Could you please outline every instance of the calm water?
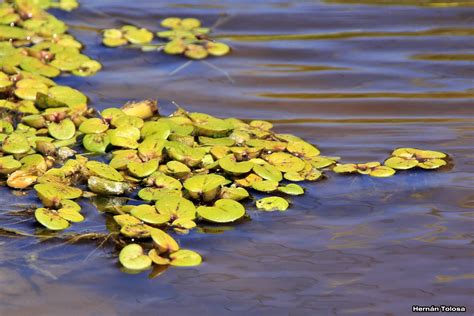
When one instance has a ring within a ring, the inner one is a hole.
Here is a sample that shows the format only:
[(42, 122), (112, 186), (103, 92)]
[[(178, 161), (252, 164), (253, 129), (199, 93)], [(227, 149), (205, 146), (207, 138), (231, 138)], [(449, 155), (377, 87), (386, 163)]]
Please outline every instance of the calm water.
[[(343, 156), (343, 162), (382, 160), (396, 147), (409, 146), (445, 151), (453, 157), (454, 167), (437, 172), (401, 173), (391, 179), (375, 179), (367, 177), (342, 177), (329, 173), (326, 181), (305, 184), (307, 195), (293, 199), (293, 208), (284, 213), (259, 213), (250, 207), (251, 221), (213, 234), (196, 231), (178, 238), (183, 247), (197, 250), (205, 257), (204, 265), (196, 268), (171, 268), (155, 279), (148, 279), (147, 274), (129, 275), (120, 272), (111, 246), (95, 250), (96, 245), (89, 243), (71, 245), (39, 241), (33, 238), (0, 238), (0, 315), (128, 315), (140, 312), (149, 315), (409, 315), (412, 305), (450, 304), (467, 306), (470, 315), (474, 312), (474, 250), (472, 245), (474, 208), (474, 140), (473, 77), (474, 42), (472, 1), (408, 1), (326, 1), (197, 1), (103, 1), (83, 0), (81, 9), (71, 13), (57, 13), (73, 25), (72, 32), (87, 45), (86, 53), (104, 63), (104, 70), (92, 78), (63, 77), (59, 81), (85, 91), (96, 108), (119, 106), (129, 99), (159, 98), (164, 109), (169, 110), (173, 100), (190, 110), (211, 113), (218, 116), (267, 119), (274, 122), (278, 131), (294, 133), (318, 145), (324, 155)], [(228, 57), (192, 63), (177, 72), (186, 59), (128, 49), (104, 49), (94, 29), (118, 26), (125, 21), (156, 30), (160, 19), (171, 15), (199, 17), (208, 25), (217, 24), (214, 34), (233, 47), (233, 53)], [(32, 232), (36, 229), (33, 220), (5, 215), (8, 210), (21, 208), (16, 204), (36, 204), (36, 199), (13, 194), (2, 187), (1, 225)], [(104, 231), (105, 217), (84, 204), (87, 221), (73, 228), (82, 231)], [(373, 2), (409, 4), (405, 6), (376, 6)]]

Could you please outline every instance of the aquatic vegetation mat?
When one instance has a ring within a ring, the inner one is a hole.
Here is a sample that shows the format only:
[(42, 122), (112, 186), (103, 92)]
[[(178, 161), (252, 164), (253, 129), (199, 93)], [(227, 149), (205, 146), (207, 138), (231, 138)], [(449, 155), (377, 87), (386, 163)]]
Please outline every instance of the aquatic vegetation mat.
[(154, 37), (154, 33), (144, 28), (139, 28), (133, 25), (125, 25), (118, 29), (105, 29), (102, 33), (102, 44), (108, 47), (131, 46), (138, 47), (145, 51), (162, 51), (170, 55), (183, 55), (188, 58), (197, 60), (204, 59), (210, 56), (217, 57), (227, 55), (231, 49), (227, 44), (215, 41), (209, 35), (212, 29), (201, 26), (201, 21), (194, 18), (187, 18), (169, 17), (161, 21), (161, 27), (168, 29), (156, 32), (157, 37), (163, 40), (167, 40), (167, 43), (152, 43)]
[[(175, 112), (168, 116), (161, 116), (157, 101), (149, 100), (128, 103), (119, 108), (109, 108), (99, 112), (88, 106), (88, 99), (83, 93), (71, 87), (58, 85), (51, 79), (65, 73), (80, 76), (94, 75), (101, 67), (100, 63), (82, 54), (82, 44), (67, 32), (67, 26), (44, 10), (52, 7), (68, 10), (78, 7), (75, 1), (50, 1), (16, 0), (0, 4), (0, 141), (1, 145), (0, 174), (6, 181), (1, 182), (19, 194), (35, 191), (41, 204), (22, 212), (21, 216), (33, 218), (47, 231), (63, 231), (82, 223), (86, 218), (79, 203), (90, 203), (110, 220), (106, 224), (110, 234), (104, 236), (97, 232), (81, 234), (56, 233), (53, 238), (67, 238), (73, 242), (100, 238), (113, 240), (120, 251), (118, 258), (125, 271), (134, 273), (154, 267), (156, 276), (161, 273), (160, 266), (197, 266), (203, 261), (196, 251), (181, 248), (175, 235), (183, 235), (194, 229), (219, 229), (220, 224), (238, 224), (251, 219), (247, 209), (285, 212), (291, 205), (291, 198), (304, 194), (305, 190), (298, 182), (320, 181), (329, 173), (363, 175), (382, 178), (394, 176), (397, 172), (413, 168), (436, 169), (446, 165), (448, 156), (441, 152), (411, 148), (397, 148), (384, 162), (338, 163), (339, 158), (322, 156), (318, 148), (295, 135), (277, 133), (270, 122), (260, 120), (246, 121), (235, 118), (220, 118), (204, 113), (189, 112), (177, 105)], [(162, 48), (168, 54), (182, 54), (193, 59), (225, 55), (230, 47), (204, 37), (210, 32), (195, 18), (167, 18), (160, 23), (169, 30), (158, 32), (158, 36), (169, 40)], [(147, 45), (153, 40), (153, 32), (132, 25), (104, 31), (103, 43), (108, 46)], [(1, 227), (0, 236), (35, 236)]]

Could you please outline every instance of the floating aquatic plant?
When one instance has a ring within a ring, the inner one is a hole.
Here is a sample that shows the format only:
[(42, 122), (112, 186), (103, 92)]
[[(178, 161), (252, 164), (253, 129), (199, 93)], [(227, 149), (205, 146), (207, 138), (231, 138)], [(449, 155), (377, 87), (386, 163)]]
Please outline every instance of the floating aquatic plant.
[(333, 171), (337, 173), (356, 173), (360, 174), (369, 175), (373, 177), (389, 177), (395, 175), (395, 170), (388, 166), (382, 166), (380, 162), (366, 162), (368, 163), (352, 164), (339, 164), (334, 167)]
[(166, 54), (175, 55), (183, 55), (191, 59), (199, 60), (207, 58), (209, 56), (222, 56), (227, 55), (230, 51), (230, 47), (226, 44), (211, 39), (208, 35), (212, 30), (202, 27), (200, 20), (193, 18), (185, 18), (169, 17), (161, 21), (161, 26), (169, 30), (160, 31), (155, 34), (160, 38), (167, 40), (167, 43), (151, 44), (153, 37), (153, 33), (145, 28), (141, 28), (131, 25), (125, 25), (118, 29), (105, 29), (102, 33), (103, 37), (102, 42), (105, 46), (112, 47), (116, 47), (133, 44), (141, 46), (144, 51), (156, 49), (162, 49)]
[(441, 152), (429, 150), (424, 150), (413, 148), (398, 148), (392, 152), (392, 157), (388, 158), (384, 163), (385, 165), (394, 169), (405, 170), (417, 167), (425, 169), (436, 169), (442, 167), (448, 163), (444, 160), (447, 156), (446, 154)]
[[(119, 260), (126, 271), (141, 271), (154, 266), (159, 275), (161, 266), (195, 266), (202, 262), (201, 255), (191, 250), (181, 249), (178, 243), (168, 232), (184, 234), (195, 228), (202, 230), (224, 230), (217, 226), (208, 227), (206, 223), (221, 224), (237, 223), (250, 217), (246, 210), (250, 206), (252, 195), (272, 194), (255, 201), (256, 208), (265, 211), (286, 211), (290, 205), (287, 197), (305, 194), (304, 188), (293, 182), (316, 181), (324, 178), (323, 172), (366, 174), (376, 177), (390, 177), (398, 170), (415, 168), (434, 169), (447, 165), (447, 155), (440, 152), (410, 148), (397, 148), (384, 163), (372, 162), (361, 164), (337, 164), (339, 158), (321, 156), (317, 147), (294, 135), (276, 133), (271, 122), (259, 120), (245, 121), (234, 118), (218, 118), (208, 114), (189, 112), (180, 107), (170, 116), (161, 116), (156, 101), (127, 102), (123, 107), (106, 109), (99, 113), (88, 107), (88, 99), (83, 93), (70, 87), (58, 85), (51, 79), (65, 72), (80, 76), (92, 75), (101, 68), (100, 64), (81, 53), (82, 45), (67, 32), (67, 26), (44, 10), (48, 8), (74, 9), (78, 3), (72, 0), (17, 0), (0, 4), (0, 107), (2, 114), (0, 121), (0, 175), (6, 179), (6, 185), (13, 189), (27, 189), (33, 187), (42, 205), (31, 212), (39, 224), (52, 231), (62, 231), (85, 220), (76, 199), (89, 200), (99, 210), (113, 215), (114, 234), (120, 238)], [(167, 31), (157, 32), (158, 37), (170, 40), (163, 48), (166, 53), (181, 54), (194, 59), (225, 55), (231, 50), (227, 45), (210, 40), (207, 36), (210, 30), (202, 27), (199, 20), (191, 18), (167, 18), (160, 23)], [(149, 45), (153, 38), (153, 32), (132, 26), (104, 31), (103, 43), (108, 46), (135, 45)]]

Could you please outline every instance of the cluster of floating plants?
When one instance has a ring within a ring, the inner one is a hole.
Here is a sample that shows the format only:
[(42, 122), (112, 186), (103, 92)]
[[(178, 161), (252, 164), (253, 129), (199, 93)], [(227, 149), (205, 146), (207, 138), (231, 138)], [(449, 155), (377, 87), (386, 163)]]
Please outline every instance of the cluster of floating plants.
[[(60, 231), (85, 220), (77, 199), (88, 199), (102, 211), (112, 214), (122, 246), (118, 260), (129, 271), (140, 271), (153, 266), (193, 266), (201, 263), (201, 255), (191, 250), (181, 249), (178, 243), (166, 230), (184, 234), (204, 223), (235, 223), (250, 217), (245, 210), (255, 193), (269, 195), (255, 201), (256, 208), (265, 211), (284, 211), (289, 207), (288, 196), (304, 195), (304, 190), (297, 182), (321, 180), (324, 170), (339, 173), (356, 173), (379, 177), (393, 176), (397, 170), (414, 168), (435, 169), (447, 164), (445, 153), (411, 148), (396, 149), (384, 163), (337, 164), (338, 158), (321, 156), (318, 148), (294, 135), (277, 133), (270, 122), (257, 120), (247, 122), (234, 118), (221, 119), (204, 113), (190, 113), (180, 107), (170, 116), (161, 116), (156, 101), (130, 102), (119, 108), (108, 108), (99, 113), (88, 107), (86, 95), (70, 87), (57, 85), (50, 78), (67, 71), (75, 75), (92, 75), (101, 65), (80, 53), (82, 45), (66, 32), (66, 25), (43, 10), (49, 7), (74, 8), (74, 1), (49, 2), (20, 0), (1, 4), (0, 14), (8, 24), (0, 26), (0, 108), (2, 112), (0, 123), (0, 172), (9, 187), (16, 190), (34, 188), (42, 205), (34, 210), (35, 220), (50, 231)], [(197, 34), (206, 33), (197, 20), (169, 18), (162, 22), (170, 31), (160, 32), (160, 36), (170, 38), (173, 46), (178, 41), (195, 40)], [(119, 30), (106, 30), (108, 45), (117, 46), (125, 42), (136, 43), (151, 41), (152, 35), (147, 30), (125, 27)]]
[(157, 32), (156, 35), (161, 38), (169, 41), (165, 44), (160, 44), (152, 45), (153, 33), (145, 28), (138, 28), (132, 25), (127, 25), (123, 26), (119, 29), (107, 29), (103, 31), (103, 36), (102, 43), (106, 46), (111, 47), (115, 47), (133, 44), (141, 46), (143, 50), (148, 50), (163, 49), (164, 52), (171, 55), (183, 55), (191, 59), (203, 59), (209, 56), (224, 56), (230, 52), (230, 47), (223, 43), (214, 41), (208, 37), (211, 29), (201, 27), (201, 23), (198, 19), (192, 18), (184, 18), (170, 17), (165, 19), (161, 22), (161, 26), (169, 30)]

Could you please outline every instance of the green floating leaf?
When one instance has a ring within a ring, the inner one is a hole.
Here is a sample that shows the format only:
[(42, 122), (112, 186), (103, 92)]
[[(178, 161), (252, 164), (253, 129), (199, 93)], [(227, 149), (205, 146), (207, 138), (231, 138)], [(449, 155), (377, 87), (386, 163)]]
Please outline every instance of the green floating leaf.
[(258, 181), (252, 184), (252, 188), (255, 190), (263, 192), (272, 192), (276, 190), (277, 190), (279, 184), (277, 181), (271, 180), (265, 180), (261, 181)]
[(12, 133), (3, 140), (2, 148), (3, 152), (11, 154), (23, 154), (27, 152), (31, 149), (30, 145), (27, 139), (23, 134), (17, 133)]
[(289, 207), (289, 203), (284, 199), (280, 197), (268, 197), (258, 200), (256, 203), (257, 208), (266, 211), (276, 211), (276, 210), (280, 211), (284, 211)]
[(229, 183), (229, 180), (228, 180), (222, 176), (213, 174), (208, 175), (200, 175), (194, 176), (188, 179), (184, 183), (184, 187), (189, 193), (192, 198), (197, 200), (201, 199), (205, 201), (212, 201), (219, 195), (221, 186)]
[(305, 162), (299, 158), (283, 152), (276, 152), (264, 157), (268, 162), (282, 172), (296, 172), (300, 171), (305, 168)]
[(292, 183), (284, 186), (280, 186), (278, 187), (278, 191), (282, 192), (289, 195), (300, 195), (304, 194), (304, 189), (300, 186), (298, 184), (294, 184)]
[(144, 204), (142, 205), (136, 206), (131, 209), (130, 213), (134, 216), (146, 223), (148, 224), (157, 225), (161, 225), (166, 223), (171, 220), (170, 216), (160, 213), (158, 213), (155, 207), (154, 207), (150, 205)]
[(200, 265), (202, 261), (202, 257), (197, 253), (193, 251), (189, 250), (182, 249), (177, 251), (170, 254), (170, 265), (174, 266), (187, 267), (195, 266)]
[(234, 157), (233, 155), (228, 155), (223, 158), (219, 159), (219, 166), (224, 170), (234, 175), (240, 175), (245, 174), (251, 171), (254, 166), (254, 164), (250, 162), (246, 161), (247, 162), (237, 162)]
[(261, 165), (254, 165), (253, 170), (256, 174), (264, 179), (268, 180), (272, 180), (278, 182), (280, 182), (283, 178), (282, 173), (275, 167), (269, 164), (265, 164)]
[(172, 199), (164, 197), (156, 201), (155, 206), (158, 212), (159, 213), (167, 216), (174, 219), (178, 218), (181, 219), (188, 219), (193, 220), (196, 216), (196, 208), (192, 202), (182, 197), (178, 198), (172, 198)]
[(48, 125), (48, 131), (51, 136), (59, 140), (65, 140), (70, 139), (75, 135), (76, 129), (75, 125), (71, 119), (64, 119), (57, 123), (53, 122)]
[(38, 222), (47, 228), (51, 230), (63, 230), (69, 228), (70, 225), (68, 221), (58, 214), (58, 212), (54, 210), (52, 210), (45, 208), (39, 208), (35, 210), (35, 217)]
[(153, 240), (155, 247), (159, 253), (163, 253), (172, 252), (178, 251), (180, 248), (178, 244), (170, 235), (159, 229), (153, 229), (152, 233), (151, 231), (151, 236)]
[(157, 170), (159, 164), (157, 159), (153, 159), (146, 162), (138, 162), (132, 161), (128, 163), (127, 167), (130, 173), (134, 176), (139, 178), (143, 178), (148, 176), (150, 175)]
[(241, 218), (245, 215), (245, 209), (240, 203), (230, 199), (220, 199), (215, 202), (214, 206), (210, 207), (205, 206), (201, 206), (197, 208), (197, 214), (202, 218), (208, 221), (218, 223), (226, 223), (233, 222)]
[(109, 136), (105, 133), (101, 133), (97, 134), (88, 134), (84, 136), (83, 141), (83, 145), (86, 150), (90, 152), (99, 153), (105, 153), (107, 148), (110, 144), (110, 140)]
[(86, 163), (86, 167), (92, 175), (103, 178), (108, 180), (120, 182), (124, 181), (124, 179), (122, 175), (116, 170), (108, 165), (107, 164), (96, 161), (89, 161)]
[(39, 197), (44, 205), (47, 207), (58, 206), (61, 200), (70, 199), (74, 199), (80, 197), (82, 194), (82, 190), (62, 184), (56, 183), (47, 183), (43, 184), (38, 184), (33, 187), (37, 192)]
[(101, 119), (97, 118), (91, 118), (82, 122), (79, 128), (80, 131), (86, 134), (99, 134), (105, 132), (109, 127), (109, 125)]
[(144, 252), (142, 247), (138, 244), (128, 244), (120, 251), (119, 258), (120, 263), (126, 268), (132, 270), (145, 270), (151, 267), (152, 261)]

